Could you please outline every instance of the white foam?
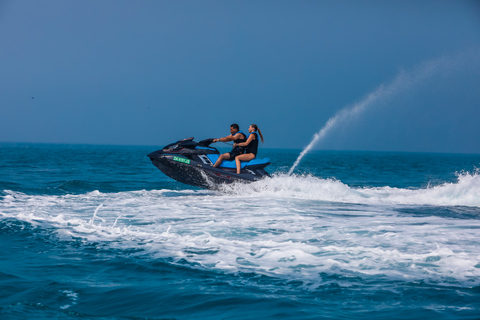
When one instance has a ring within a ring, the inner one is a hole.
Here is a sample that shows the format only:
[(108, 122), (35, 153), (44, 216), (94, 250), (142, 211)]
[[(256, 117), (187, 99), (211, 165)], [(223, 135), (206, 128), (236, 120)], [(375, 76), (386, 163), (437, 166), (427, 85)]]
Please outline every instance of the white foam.
[(247, 272), (270, 275), (287, 280), (299, 280), (315, 288), (322, 280), (320, 273), (387, 277), (406, 281), (419, 279), (429, 282), (471, 286), (480, 284), (480, 248), (478, 244), (480, 219), (451, 219), (440, 215), (418, 216), (403, 214), (397, 210), (405, 205), (422, 205), (445, 206), (458, 205), (475, 207), (470, 212), (478, 212), (479, 176), (475, 174), (459, 175), (458, 181), (430, 188), (413, 190), (386, 187), (380, 188), (352, 188), (338, 181), (307, 176), (278, 176), (259, 182), (227, 189), (228, 193), (187, 190), (179, 191), (167, 190), (109, 193), (93, 192), (81, 195), (29, 195), (10, 191), (0, 200), (0, 217), (16, 219), (29, 222), (43, 230), (50, 230), (58, 241), (75, 241), (80, 238), (86, 243), (97, 244), (99, 249), (120, 249), (119, 254), (138, 255), (145, 259), (169, 258), (175, 262), (183, 259), (202, 268), (220, 270), (230, 273)]
[(64, 310), (69, 308), (77, 304), (78, 298), (79, 297), (78, 293), (74, 292), (70, 290), (63, 290), (65, 291), (60, 291), (60, 294), (65, 297), (69, 299), (71, 304), (68, 304), (61, 306), (60, 305), (60, 309)]
[(223, 191), (236, 194), (250, 196), (263, 196), (335, 202), (377, 205), (423, 205), (446, 206), (463, 206), (480, 207), (480, 174), (463, 173), (458, 176), (459, 181), (421, 189), (406, 189), (389, 187), (361, 188), (352, 188), (337, 180), (318, 178), (310, 175), (304, 176), (277, 175), (270, 179), (261, 180), (250, 185), (235, 186), (225, 186)]

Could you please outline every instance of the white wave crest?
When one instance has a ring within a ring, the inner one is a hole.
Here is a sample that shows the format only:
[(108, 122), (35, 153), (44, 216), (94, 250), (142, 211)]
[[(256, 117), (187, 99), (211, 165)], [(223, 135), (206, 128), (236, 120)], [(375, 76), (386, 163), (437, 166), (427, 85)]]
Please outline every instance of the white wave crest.
[(458, 175), (458, 181), (446, 183), (441, 185), (418, 189), (395, 188), (387, 186), (383, 187), (369, 187), (357, 188), (351, 187), (337, 180), (319, 178), (309, 175), (303, 176), (282, 174), (247, 185), (243, 184), (224, 186), (222, 191), (232, 194), (255, 196), (291, 198), (335, 202), (388, 205), (422, 205), (445, 206), (463, 206), (480, 207), (480, 175), (476, 173), (463, 173)]

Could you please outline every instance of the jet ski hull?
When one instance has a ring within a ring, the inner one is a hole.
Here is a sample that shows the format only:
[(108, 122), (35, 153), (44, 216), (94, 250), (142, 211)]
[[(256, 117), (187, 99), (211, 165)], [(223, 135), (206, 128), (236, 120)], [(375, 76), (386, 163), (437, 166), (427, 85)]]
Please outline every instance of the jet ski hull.
[[(175, 180), (190, 185), (208, 189), (217, 189), (224, 184), (230, 184), (236, 182), (253, 182), (269, 176), (268, 172), (263, 169), (270, 164), (267, 159), (261, 159), (247, 163), (243, 163), (241, 173), (237, 174), (236, 169), (230, 160), (223, 165), (230, 167), (217, 168), (213, 167), (214, 161), (218, 158), (219, 152), (215, 148), (209, 147), (199, 147), (198, 144), (192, 147), (191, 143), (196, 143), (190, 138), (176, 143), (181, 147), (170, 148), (173, 145), (168, 145), (164, 149), (153, 152), (148, 155), (155, 166), (166, 175)], [(182, 148), (181, 142), (186, 140), (189, 141), (188, 148)]]

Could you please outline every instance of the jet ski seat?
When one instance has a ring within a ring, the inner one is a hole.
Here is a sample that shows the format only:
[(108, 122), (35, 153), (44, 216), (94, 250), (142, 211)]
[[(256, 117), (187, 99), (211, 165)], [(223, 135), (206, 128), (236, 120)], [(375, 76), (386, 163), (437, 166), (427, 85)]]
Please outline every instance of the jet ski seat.
[[(265, 164), (271, 161), (270, 160), (269, 158), (265, 158), (261, 159), (255, 158), (255, 159), (245, 162), (246, 161), (241, 161), (241, 167), (242, 169), (248, 166), (261, 164)], [(236, 169), (236, 165), (235, 160), (223, 160), (219, 167), (222, 168), (229, 168)], [(218, 154), (209, 154), (207, 156), (212, 163), (214, 164), (217, 160), (219, 156)]]

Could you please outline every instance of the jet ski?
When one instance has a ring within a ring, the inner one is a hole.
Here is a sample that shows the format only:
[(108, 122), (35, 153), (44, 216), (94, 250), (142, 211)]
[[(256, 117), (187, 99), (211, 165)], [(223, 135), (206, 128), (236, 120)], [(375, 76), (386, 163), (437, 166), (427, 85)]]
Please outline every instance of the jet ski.
[(195, 142), (192, 137), (169, 144), (162, 149), (153, 152), (148, 155), (154, 165), (166, 175), (175, 180), (190, 185), (208, 189), (216, 189), (222, 184), (229, 184), (235, 182), (252, 182), (271, 176), (263, 169), (270, 164), (270, 158), (258, 159), (256, 158), (247, 162), (241, 162), (241, 174), (236, 174), (236, 165), (234, 160), (224, 160), (218, 168), (213, 167), (220, 154), (218, 150), (210, 145), (214, 139), (206, 139), (199, 142)]

